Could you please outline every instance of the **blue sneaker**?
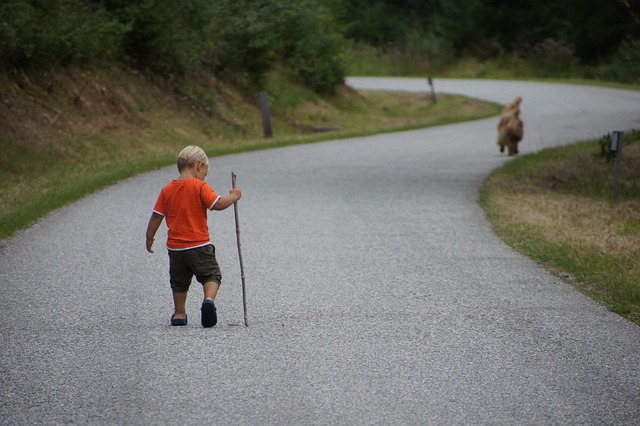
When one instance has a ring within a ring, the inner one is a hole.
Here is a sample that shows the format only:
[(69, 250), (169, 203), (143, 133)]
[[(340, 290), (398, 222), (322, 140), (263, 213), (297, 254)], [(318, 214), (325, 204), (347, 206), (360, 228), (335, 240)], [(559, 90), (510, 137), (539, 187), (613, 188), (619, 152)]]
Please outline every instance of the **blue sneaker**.
[(205, 300), (201, 307), (201, 320), (202, 326), (206, 328), (215, 326), (217, 323), (217, 313), (216, 307), (213, 301), (209, 300)]

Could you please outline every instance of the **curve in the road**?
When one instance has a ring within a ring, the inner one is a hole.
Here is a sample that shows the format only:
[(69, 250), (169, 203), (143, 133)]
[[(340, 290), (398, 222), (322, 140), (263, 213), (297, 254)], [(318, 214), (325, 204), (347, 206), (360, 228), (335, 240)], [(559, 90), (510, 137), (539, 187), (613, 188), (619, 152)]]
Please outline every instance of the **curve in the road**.
[[(244, 328), (233, 212), (212, 213), (210, 223), (223, 273), (218, 326), (207, 330), (198, 326), (199, 288), (193, 287), (189, 300), (190, 326), (171, 328), (168, 321), (171, 311), (166, 255), (159, 250), (153, 256), (144, 251), (144, 229), (159, 188), (177, 175), (173, 166), (130, 179), (53, 213), (0, 247), (0, 335), (0, 424), (171, 424), (584, 424), (636, 424), (640, 414), (640, 328), (606, 310), (502, 243), (491, 229), (477, 203), (478, 189), (490, 171), (505, 161), (495, 146), (496, 118), (457, 125), (272, 150), (212, 159), (209, 180), (220, 193), (230, 186), (230, 171), (236, 172), (244, 194), (240, 206), (250, 328)], [(553, 84), (435, 79), (436, 89), (505, 103), (520, 94), (526, 130), (522, 153), (634, 126), (639, 115), (640, 93), (618, 90)], [(348, 79), (354, 88), (427, 90), (426, 79)]]

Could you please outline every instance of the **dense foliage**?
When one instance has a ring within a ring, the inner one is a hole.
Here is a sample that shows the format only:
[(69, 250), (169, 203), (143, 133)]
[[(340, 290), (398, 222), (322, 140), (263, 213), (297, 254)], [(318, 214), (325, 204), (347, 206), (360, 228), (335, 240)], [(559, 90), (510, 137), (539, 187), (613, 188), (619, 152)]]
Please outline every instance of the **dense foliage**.
[(342, 18), (348, 23), (347, 36), (363, 42), (378, 45), (392, 43), (405, 44), (415, 31), (425, 34), (430, 33), (448, 42), (458, 54), (493, 55), (501, 51), (510, 51), (530, 48), (548, 39), (553, 39), (575, 48), (575, 52), (579, 59), (589, 61), (601, 59), (614, 51), (629, 36), (640, 37), (640, 26), (637, 20), (640, 13), (640, 0), (560, 0), (536, 2), (515, 0), (506, 3), (500, 0), (336, 0), (343, 2), (346, 13)]
[[(480, 60), (502, 58), (509, 58), (512, 68), (515, 60), (524, 60), (540, 71), (535, 73), (542, 77), (559, 76), (558, 71), (568, 72), (578, 65), (599, 72), (595, 77), (631, 82), (640, 80), (640, 0), (561, 0), (532, 2), (523, 0), (504, 1), (500, 0), (332, 0), (342, 6), (342, 19), (346, 26), (345, 36), (358, 42), (392, 52), (400, 52), (415, 60), (427, 59), (433, 66), (471, 56)], [(604, 64), (607, 69), (597, 69)]]
[(5, 0), (0, 6), (0, 66), (6, 68), (63, 65), (94, 60), (120, 60), (170, 78), (179, 76), (190, 70), (204, 68), (216, 73), (231, 76), (238, 82), (250, 86), (258, 86), (267, 72), (281, 63), (292, 77), (320, 92), (328, 92), (342, 80), (346, 71), (344, 66), (345, 38), (333, 29), (332, 15), (321, 5), (311, 0), (133, 0)]
[(612, 63), (609, 78), (627, 81), (640, 78), (640, 0), (562, 0), (535, 2), (516, 0), (506, 3), (499, 0), (98, 0), (3, 0), (0, 6), (0, 69), (44, 67), (102, 60), (117, 60), (172, 78), (194, 69), (204, 69), (233, 78), (244, 85), (258, 85), (270, 70), (280, 65), (294, 78), (321, 92), (329, 92), (346, 74), (346, 54), (351, 41), (382, 49), (401, 51), (413, 58), (426, 59), (433, 65), (468, 57), (482, 59), (512, 56), (532, 61), (552, 74), (559, 68), (566, 69), (578, 63), (593, 67), (606, 61)]

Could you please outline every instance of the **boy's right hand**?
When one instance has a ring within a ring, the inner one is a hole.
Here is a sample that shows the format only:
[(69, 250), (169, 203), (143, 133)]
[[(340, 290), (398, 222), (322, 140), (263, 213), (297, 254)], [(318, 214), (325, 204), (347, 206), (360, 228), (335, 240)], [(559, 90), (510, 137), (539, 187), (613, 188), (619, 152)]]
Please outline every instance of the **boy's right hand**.
[(234, 187), (233, 189), (229, 190), (229, 194), (220, 197), (218, 201), (214, 205), (212, 209), (218, 211), (223, 210), (233, 205), (242, 197), (242, 193), (239, 187)]

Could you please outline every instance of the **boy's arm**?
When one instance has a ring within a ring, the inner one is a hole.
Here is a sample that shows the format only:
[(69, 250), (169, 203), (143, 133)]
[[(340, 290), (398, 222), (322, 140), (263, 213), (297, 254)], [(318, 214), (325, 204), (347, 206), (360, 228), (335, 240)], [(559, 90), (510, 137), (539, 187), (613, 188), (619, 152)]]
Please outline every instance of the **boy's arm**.
[(152, 247), (154, 240), (155, 235), (157, 231), (161, 224), (164, 217), (157, 213), (153, 212), (149, 220), (149, 221), (146, 233), (146, 248), (149, 253), (154, 253)]
[(242, 193), (239, 187), (235, 187), (229, 191), (229, 195), (221, 196), (213, 206), (213, 210), (219, 211), (227, 208), (232, 205), (236, 202), (242, 197)]

